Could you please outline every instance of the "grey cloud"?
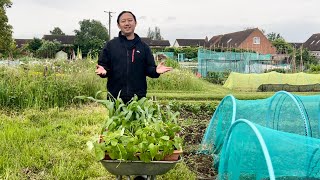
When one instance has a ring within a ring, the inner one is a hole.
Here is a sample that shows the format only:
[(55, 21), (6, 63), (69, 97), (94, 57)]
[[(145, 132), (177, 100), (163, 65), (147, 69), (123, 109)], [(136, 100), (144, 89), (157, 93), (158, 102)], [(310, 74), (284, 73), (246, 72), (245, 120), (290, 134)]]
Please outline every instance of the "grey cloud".
[(166, 18), (166, 21), (175, 21), (176, 19), (176, 17), (170, 16)]
[(296, 21), (294, 22), (286, 22), (275, 24), (266, 25), (266, 27), (267, 33), (272, 32), (280, 33), (285, 39), (286, 41), (291, 42), (305, 42), (311, 35), (316, 33), (320, 33), (320, 24), (311, 22)]

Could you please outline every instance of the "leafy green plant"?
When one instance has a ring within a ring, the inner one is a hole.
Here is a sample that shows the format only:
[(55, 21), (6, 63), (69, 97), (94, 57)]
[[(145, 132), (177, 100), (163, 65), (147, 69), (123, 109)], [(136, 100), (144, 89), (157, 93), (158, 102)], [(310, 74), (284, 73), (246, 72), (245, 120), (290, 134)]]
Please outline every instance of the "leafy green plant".
[(111, 100), (101, 100), (91, 97), (79, 96), (76, 98), (85, 99), (89, 99), (102, 104), (108, 109), (108, 115), (100, 133), (99, 140), (96, 136), (92, 141), (88, 142), (89, 147), (93, 148), (97, 160), (101, 160), (105, 158), (105, 152), (109, 155), (111, 159), (128, 160), (140, 160), (145, 162), (149, 162), (155, 160), (162, 160), (167, 155), (172, 154), (175, 149), (180, 150), (182, 149), (182, 138), (177, 134), (181, 131), (181, 127), (177, 123), (177, 119), (179, 112), (172, 112), (169, 105), (163, 108), (158, 103), (146, 98), (141, 98), (140, 101), (136, 95), (131, 101), (126, 104), (118, 97)]

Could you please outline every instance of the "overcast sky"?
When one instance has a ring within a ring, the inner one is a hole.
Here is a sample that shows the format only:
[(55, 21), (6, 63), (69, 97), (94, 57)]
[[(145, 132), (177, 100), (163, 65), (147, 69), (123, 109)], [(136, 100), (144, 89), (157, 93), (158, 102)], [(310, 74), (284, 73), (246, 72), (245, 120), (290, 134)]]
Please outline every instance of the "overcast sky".
[(9, 19), (9, 23), (13, 26), (14, 38), (19, 38), (30, 39), (34, 37), (41, 37), (46, 34), (55, 27), (60, 27), (65, 34), (73, 35), (75, 29), (79, 29), (79, 21), (86, 19), (94, 19), (100, 21), (108, 28), (108, 14), (103, 11), (110, 11), (114, 12), (111, 24), (111, 37), (117, 35), (118, 31), (116, 23), (116, 19), (119, 13), (124, 10), (130, 10), (136, 15), (138, 23), (136, 29), (136, 33), (142, 37), (147, 35), (148, 28), (158, 26), (163, 37), (173, 43), (175, 39), (184, 38), (210, 38), (215, 35), (239, 31), (243, 30), (248, 27), (257, 27), (266, 31), (266, 33), (274, 32), (279, 33), (289, 42), (305, 42), (313, 33), (320, 33), (320, 0), (56, 0), (52, 1), (48, 0), (12, 0), (13, 6), (6, 11)]

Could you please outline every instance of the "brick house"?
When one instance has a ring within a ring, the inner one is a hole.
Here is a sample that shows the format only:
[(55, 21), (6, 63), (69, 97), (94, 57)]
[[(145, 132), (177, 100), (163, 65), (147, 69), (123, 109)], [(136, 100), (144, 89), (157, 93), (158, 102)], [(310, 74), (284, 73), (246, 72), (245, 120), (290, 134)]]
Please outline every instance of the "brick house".
[(213, 36), (209, 41), (210, 47), (210, 49), (214, 49), (215, 47), (230, 48), (234, 48), (250, 50), (257, 52), (261, 54), (276, 54), (276, 49), (263, 33), (257, 28), (253, 28), (255, 29), (249, 29), (242, 31), (235, 32), (226, 34)]

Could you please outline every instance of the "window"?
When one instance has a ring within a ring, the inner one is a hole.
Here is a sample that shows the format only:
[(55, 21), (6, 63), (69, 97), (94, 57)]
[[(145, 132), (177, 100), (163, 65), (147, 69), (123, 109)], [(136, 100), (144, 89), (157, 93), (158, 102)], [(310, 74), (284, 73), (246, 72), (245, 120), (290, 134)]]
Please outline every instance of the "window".
[(260, 44), (260, 37), (254, 37), (253, 40), (253, 44)]

